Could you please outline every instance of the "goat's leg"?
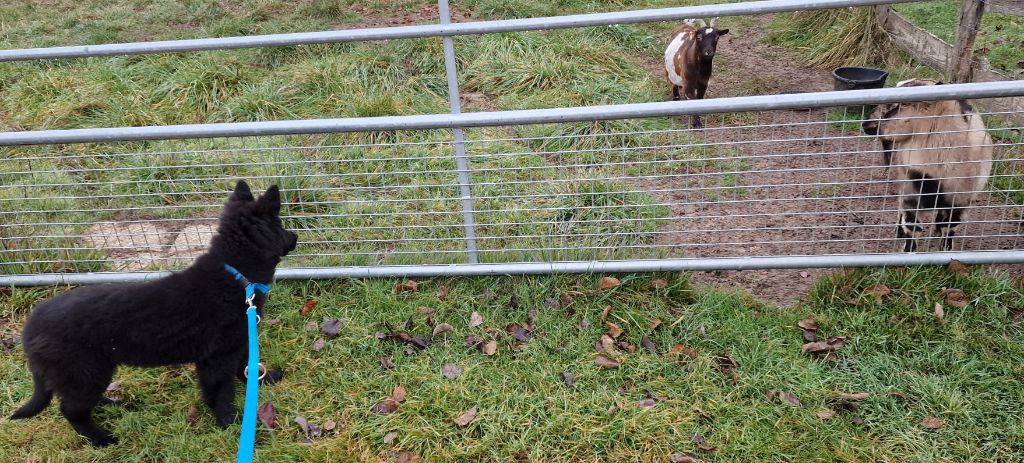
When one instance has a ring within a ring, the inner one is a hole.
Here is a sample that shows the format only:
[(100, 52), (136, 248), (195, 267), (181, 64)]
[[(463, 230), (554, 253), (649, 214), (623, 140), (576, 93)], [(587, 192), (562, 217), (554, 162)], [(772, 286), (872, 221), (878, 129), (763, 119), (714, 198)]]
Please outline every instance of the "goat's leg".
[[(693, 90), (694, 96), (688, 99), (703, 99), (707, 89), (707, 87), (702, 85), (697, 85)], [(691, 128), (702, 128), (703, 126), (700, 115), (694, 114), (691, 119)]]
[(676, 85), (672, 84), (672, 101), (679, 101), (681, 100), (680, 91), (680, 87)]
[(947, 251), (952, 249), (953, 236), (955, 235), (955, 228), (960, 224), (964, 208), (956, 207), (942, 208), (936, 213), (935, 226), (936, 233), (941, 237), (941, 249)]
[(916, 242), (914, 234), (923, 230), (918, 224), (917, 214), (919, 210), (919, 196), (914, 195), (904, 196), (901, 203), (899, 214), (899, 222), (897, 226), (897, 239), (905, 239), (903, 252), (912, 252), (916, 250)]

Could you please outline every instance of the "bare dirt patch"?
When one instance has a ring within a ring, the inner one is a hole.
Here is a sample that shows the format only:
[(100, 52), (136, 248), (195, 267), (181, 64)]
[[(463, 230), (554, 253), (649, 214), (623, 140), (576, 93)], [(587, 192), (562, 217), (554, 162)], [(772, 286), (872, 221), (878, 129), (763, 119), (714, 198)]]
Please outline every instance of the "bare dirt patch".
[[(336, 25), (336, 30), (400, 26), (420, 24), (437, 24), (439, 20), (438, 6), (428, 4), (416, 9), (411, 9), (401, 6), (394, 10), (382, 11), (374, 10), (364, 5), (352, 5), (350, 10), (358, 15), (363, 19), (357, 23)], [(475, 21), (478, 9), (476, 6), (466, 8), (455, 5), (450, 5), (451, 22), (462, 22)]]
[(164, 268), (169, 264), (183, 263), (187, 264), (205, 251), (216, 230), (216, 219), (199, 219), (185, 224), (160, 221), (140, 221), (104, 222), (96, 223), (85, 232), (82, 241), (87, 246), (106, 253), (114, 270), (125, 271), (137, 271)]

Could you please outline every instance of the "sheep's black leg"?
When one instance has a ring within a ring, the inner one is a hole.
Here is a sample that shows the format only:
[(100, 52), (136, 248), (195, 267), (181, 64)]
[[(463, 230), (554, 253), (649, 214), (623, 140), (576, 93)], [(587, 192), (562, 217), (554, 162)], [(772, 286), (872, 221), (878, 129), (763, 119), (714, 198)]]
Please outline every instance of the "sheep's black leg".
[(899, 218), (899, 222), (897, 226), (897, 239), (904, 239), (904, 252), (912, 252), (916, 250), (916, 243), (913, 233), (921, 230), (917, 223), (917, 212), (916, 208), (917, 204), (915, 199), (909, 198), (904, 198), (903, 208), (900, 212)]
[(947, 251), (952, 249), (953, 236), (955, 235), (955, 228), (960, 224), (964, 208), (951, 207), (938, 210), (936, 216), (935, 230), (941, 237), (941, 249)]
[(680, 101), (681, 97), (680, 96), (680, 87), (676, 85), (672, 85), (672, 101)]

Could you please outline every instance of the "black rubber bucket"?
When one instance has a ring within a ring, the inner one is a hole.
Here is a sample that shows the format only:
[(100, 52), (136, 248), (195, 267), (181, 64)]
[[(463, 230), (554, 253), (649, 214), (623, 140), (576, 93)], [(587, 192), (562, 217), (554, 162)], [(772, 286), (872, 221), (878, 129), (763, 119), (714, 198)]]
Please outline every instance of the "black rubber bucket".
[(879, 88), (883, 88), (888, 74), (887, 72), (879, 69), (856, 67), (841, 67), (833, 70), (834, 84), (834, 90), (853, 90)]
[[(842, 67), (835, 69), (832, 73), (834, 80), (834, 90), (855, 90), (881, 88), (884, 87), (888, 72), (879, 69), (858, 67)], [(859, 117), (866, 117), (873, 109), (874, 105), (863, 105), (861, 106), (848, 106), (846, 109), (848, 115), (856, 115)]]

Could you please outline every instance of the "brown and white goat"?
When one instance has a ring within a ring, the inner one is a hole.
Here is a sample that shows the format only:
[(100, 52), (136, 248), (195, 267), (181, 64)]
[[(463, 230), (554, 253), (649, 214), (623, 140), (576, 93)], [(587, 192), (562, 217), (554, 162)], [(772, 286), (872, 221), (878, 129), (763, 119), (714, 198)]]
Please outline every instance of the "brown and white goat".
[[(918, 223), (918, 213), (934, 211), (934, 230), (941, 238), (941, 249), (951, 250), (954, 230), (962, 221), (966, 210), (978, 194), (983, 192), (992, 169), (992, 141), (981, 118), (966, 101), (962, 100), (936, 101), (879, 105), (861, 126), (866, 134), (875, 135), (882, 141), (884, 154), (889, 156), (890, 168), (900, 196), (899, 222), (897, 226), (897, 238), (904, 239), (904, 252), (916, 251), (914, 232), (924, 231)], [(905, 87), (942, 84), (931, 80), (914, 79), (898, 83), (896, 87)]]
[[(672, 101), (682, 100), (703, 99), (712, 73), (712, 65), (719, 37), (728, 33), (729, 29), (716, 29), (712, 20), (710, 26), (698, 19), (699, 27), (694, 27), (694, 20), (687, 20), (670, 35), (664, 57), (666, 76), (672, 87)], [(691, 126), (697, 128), (702, 126), (699, 115), (692, 115)]]

